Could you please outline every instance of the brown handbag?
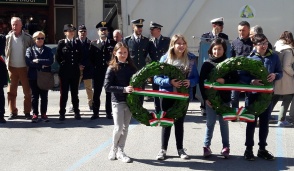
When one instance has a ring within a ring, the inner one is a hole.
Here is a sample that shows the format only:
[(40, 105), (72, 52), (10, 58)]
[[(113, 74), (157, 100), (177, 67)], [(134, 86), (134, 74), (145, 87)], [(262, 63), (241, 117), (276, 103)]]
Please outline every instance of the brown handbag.
[(54, 86), (54, 77), (52, 73), (51, 72), (47, 72), (37, 71), (37, 84), (40, 89), (45, 90), (49, 90), (53, 88)]

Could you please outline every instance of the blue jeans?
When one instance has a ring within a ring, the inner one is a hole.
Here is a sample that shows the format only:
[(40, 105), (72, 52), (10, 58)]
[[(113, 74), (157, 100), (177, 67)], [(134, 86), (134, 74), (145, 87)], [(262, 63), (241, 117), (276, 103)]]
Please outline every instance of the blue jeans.
[(229, 141), (229, 130), (228, 121), (223, 120), (223, 118), (221, 115), (217, 115), (217, 114), (212, 108), (207, 105), (206, 106), (206, 116), (207, 120), (206, 125), (206, 132), (204, 140), (204, 146), (209, 147), (211, 144), (211, 140), (213, 136), (213, 133), (217, 117), (218, 117), (219, 121), (221, 134), (222, 138), (222, 141), (223, 147), (228, 147), (230, 146)]

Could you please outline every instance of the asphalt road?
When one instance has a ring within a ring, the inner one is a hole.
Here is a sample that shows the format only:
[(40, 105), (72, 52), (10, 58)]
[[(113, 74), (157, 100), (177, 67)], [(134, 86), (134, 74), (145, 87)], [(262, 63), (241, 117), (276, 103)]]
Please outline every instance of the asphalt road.
[[(185, 120), (185, 125), (184, 146), (191, 158), (190, 160), (182, 160), (177, 155), (175, 143), (174, 132), (172, 131), (166, 160), (162, 161), (154, 160), (160, 148), (160, 144), (161, 127), (149, 127), (132, 120), (125, 149), (126, 154), (133, 159), (133, 163), (123, 163), (120, 161), (111, 161), (107, 159), (110, 148), (113, 128), (113, 121), (105, 118), (104, 103), (105, 97), (103, 92), (101, 110), (102, 108), (102, 115), (98, 120), (90, 121), (91, 113), (88, 108), (85, 90), (80, 90), (80, 107), (82, 116), (82, 120), (78, 121), (73, 118), (73, 114), (67, 114), (64, 122), (58, 122), (59, 100), (59, 91), (49, 91), (49, 100), (48, 115), (51, 122), (45, 123), (46, 122), (33, 123), (23, 118), (9, 121), (5, 124), (0, 124), (0, 171), (7, 171), (110, 171), (125, 171), (134, 170), (138, 171), (153, 170), (163, 171), (186, 170), (218, 170), (259, 171), (294, 170), (294, 131), (292, 127), (288, 128), (280, 128), (275, 126), (275, 124), (270, 124), (267, 149), (276, 156), (276, 160), (272, 161), (268, 161), (258, 158), (252, 162), (244, 160), (243, 156), (245, 148), (244, 144), (245, 140), (245, 135), (246, 123), (234, 122), (229, 122), (230, 130), (231, 155), (229, 159), (225, 159), (219, 154), (222, 148), (218, 121), (215, 128), (211, 148), (213, 152), (213, 156), (207, 159), (202, 157), (203, 153), (203, 141), (205, 130), (205, 117), (200, 115), (199, 102), (191, 102), (188, 113)], [(17, 104), (19, 111), (23, 111), (23, 96), (21, 87), (19, 87), (17, 100)], [(154, 108), (152, 102), (144, 102), (144, 107), (150, 110)], [(258, 126), (256, 129), (255, 142), (258, 142)], [(257, 154), (258, 146), (254, 146), (254, 153)], [(275, 117), (280, 104), (275, 107)], [(9, 114), (7, 111), (6, 118)]]

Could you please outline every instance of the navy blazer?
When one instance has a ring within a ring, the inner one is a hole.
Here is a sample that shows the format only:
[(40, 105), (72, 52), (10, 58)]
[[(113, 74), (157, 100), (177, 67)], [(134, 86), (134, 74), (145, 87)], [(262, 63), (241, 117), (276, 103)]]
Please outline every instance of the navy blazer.
[(128, 35), (125, 39), (124, 37), (124, 43), (126, 43), (129, 48), (130, 57), (131, 57), (134, 62), (134, 63), (138, 69), (139, 69), (143, 68), (146, 64), (146, 61), (145, 61), (148, 54), (149, 46), (149, 39), (146, 37), (142, 35), (139, 43), (137, 43), (136, 39), (133, 34), (129, 36)]
[[(50, 72), (51, 72), (51, 65), (53, 64), (54, 58), (53, 59), (54, 54), (52, 52), (51, 48), (50, 48), (46, 46), (41, 47), (44, 49), (41, 52), (41, 53), (37, 50), (35, 45), (34, 45), (31, 47), (27, 48), (26, 53), (26, 63), (29, 68), (28, 73), (28, 78), (31, 80), (36, 80), (37, 78), (37, 71)], [(34, 59), (38, 59), (38, 63), (34, 63), (33, 61)], [(49, 66), (48, 67), (44, 67), (42, 68), (43, 65)]]
[(82, 78), (83, 80), (88, 79), (92, 79), (93, 77), (93, 66), (90, 61), (89, 52), (90, 44), (91, 42), (87, 37), (83, 43), (79, 38), (76, 38), (76, 41), (80, 43), (82, 47), (83, 53), (83, 57), (81, 61), (81, 65), (85, 66), (84, 67), (83, 74), (83, 78)]
[(152, 61), (159, 61), (162, 56), (168, 51), (170, 42), (170, 38), (168, 37), (161, 36), (158, 42), (157, 46), (155, 46), (154, 41), (155, 38), (151, 38), (149, 41), (149, 55)]

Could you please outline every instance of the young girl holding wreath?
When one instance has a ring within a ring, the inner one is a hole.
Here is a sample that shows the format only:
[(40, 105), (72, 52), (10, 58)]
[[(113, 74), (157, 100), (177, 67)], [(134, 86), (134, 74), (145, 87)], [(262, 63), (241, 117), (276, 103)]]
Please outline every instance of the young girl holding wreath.
[[(204, 81), (208, 79), (209, 75), (219, 62), (220, 63), (226, 59), (226, 54), (227, 48), (226, 43), (224, 39), (216, 39), (212, 42), (208, 51), (209, 59), (203, 63), (200, 74), (199, 85), (202, 97), (206, 104), (206, 119), (207, 117), (206, 126), (206, 132), (204, 142), (204, 154), (203, 152), (204, 157), (208, 157), (212, 154), (210, 147), (217, 116), (218, 115), (219, 122), (222, 139), (223, 149), (221, 150), (221, 154), (228, 159), (230, 151), (229, 146), (230, 148), (229, 139), (229, 130), (228, 121), (225, 121), (221, 115), (214, 110), (213, 111), (212, 105), (205, 94)], [(237, 71), (226, 75), (224, 78), (219, 78), (215, 80), (217, 82), (221, 84), (230, 84), (238, 82), (238, 76)], [(224, 102), (228, 105), (231, 100), (230, 95), (232, 91), (219, 91), (221, 97)]]
[(111, 92), (111, 96), (113, 116), (114, 125), (112, 146), (108, 158), (112, 160), (118, 159), (126, 163), (132, 162), (131, 160), (124, 152), (124, 148), (128, 132), (128, 129), (132, 114), (131, 113), (127, 105), (126, 100), (127, 94), (133, 92), (133, 87), (129, 85), (130, 79), (135, 72), (136, 74), (136, 68), (129, 54), (128, 47), (124, 43), (118, 42), (114, 48), (111, 61), (109, 62), (109, 66), (106, 72), (104, 84), (105, 89), (107, 92)]
[[(198, 82), (198, 78), (199, 78), (196, 66), (195, 59), (196, 61), (196, 56), (188, 52), (187, 46), (187, 42), (183, 35), (175, 34), (171, 39), (168, 52), (165, 55), (161, 57), (160, 62), (163, 63), (167, 63), (180, 68), (186, 77), (186, 80), (179, 80), (167, 77), (162, 75), (154, 77), (154, 83), (160, 86), (159, 90), (161, 91), (174, 92), (182, 86), (189, 88), (190, 98), (191, 100), (192, 96), (192, 89)], [(182, 117), (177, 119), (174, 123), (175, 131), (176, 143), (179, 157), (183, 159), (188, 159), (189, 157), (185, 152), (183, 148), (184, 119), (187, 111), (187, 108), (183, 113)], [(162, 142), (161, 149), (158, 154), (156, 158), (158, 160), (164, 160), (166, 157), (166, 152), (171, 131), (171, 127), (162, 127), (162, 137), (161, 135)], [(175, 100), (163, 98), (162, 100), (161, 107), (162, 111), (166, 111), (173, 106)]]

